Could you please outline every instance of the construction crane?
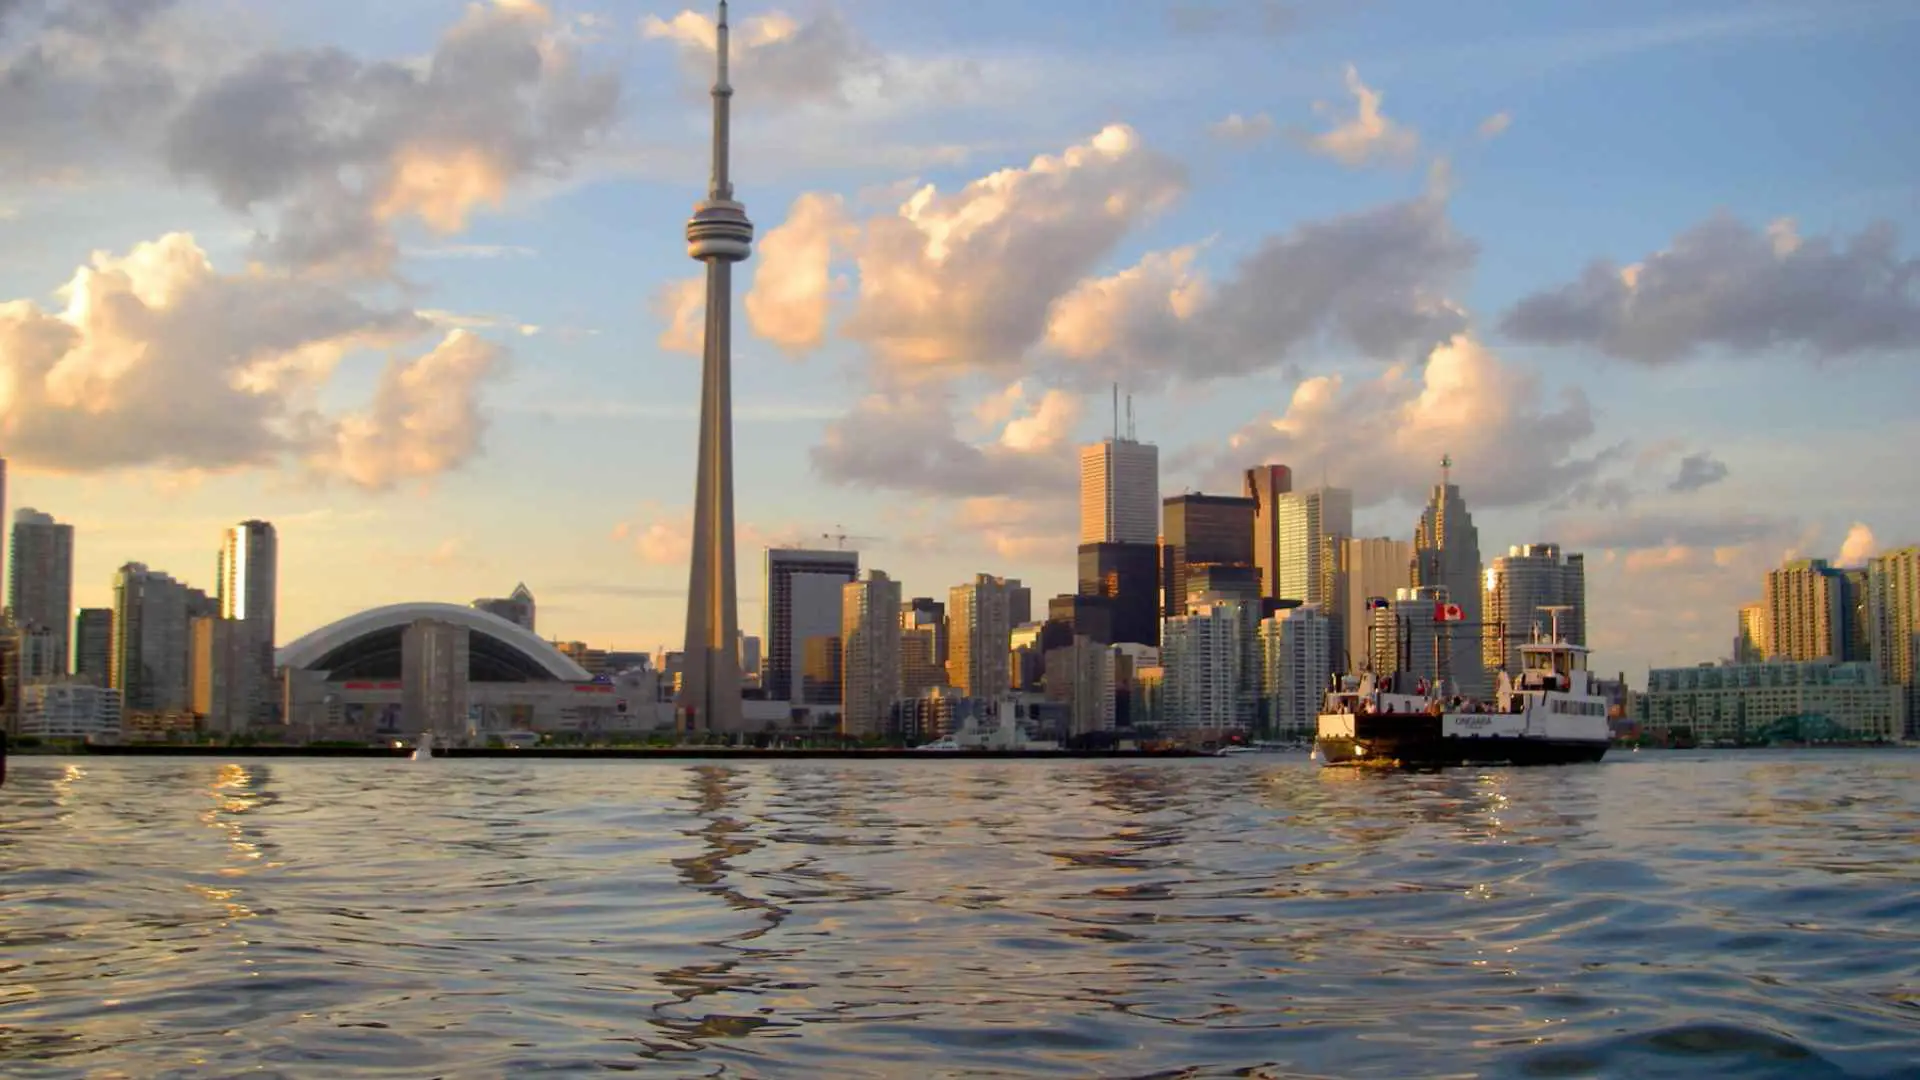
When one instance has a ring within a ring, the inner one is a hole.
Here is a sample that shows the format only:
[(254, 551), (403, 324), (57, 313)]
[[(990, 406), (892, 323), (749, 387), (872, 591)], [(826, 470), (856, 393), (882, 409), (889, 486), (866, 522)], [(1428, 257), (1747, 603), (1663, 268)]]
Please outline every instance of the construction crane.
[(881, 537), (852, 534), (845, 533), (843, 526), (836, 524), (833, 532), (820, 534), (819, 539), (835, 541), (836, 550), (846, 550), (847, 541), (864, 542), (879, 542)]

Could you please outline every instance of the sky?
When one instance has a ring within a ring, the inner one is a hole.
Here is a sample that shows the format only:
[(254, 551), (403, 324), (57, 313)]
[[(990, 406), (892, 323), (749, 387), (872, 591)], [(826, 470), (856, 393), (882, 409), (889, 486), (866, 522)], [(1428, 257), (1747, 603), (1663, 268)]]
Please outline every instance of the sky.
[[(734, 3), (734, 185), (759, 231), (754, 258), (736, 270), (735, 415), (741, 625), (760, 628), (767, 544), (847, 545), (917, 595), (939, 596), (979, 571), (1020, 577), (1043, 596), (1074, 589), (1077, 445), (1111, 433), (1113, 384), (1131, 396), (1138, 436), (1161, 446), (1163, 492), (1235, 492), (1238, 469), (1273, 461), (1355, 491), (1357, 532), (1409, 538), (1445, 453), (1479, 528), (1483, 559), (1534, 541), (1585, 552), (1595, 666), (1643, 681), (1646, 668), (1721, 658), (1766, 569), (1791, 556), (1847, 560), (1919, 540), (1920, 142), (1903, 136), (1920, 93), (1920, 7), (1900, 0), (1615, 0), (1554, 3), (1268, 0), (926, 4)], [(76, 604), (108, 606), (114, 569), (135, 560), (210, 589), (223, 528), (259, 516), (280, 530), (281, 641), (372, 605), (535, 592), (542, 635), (609, 648), (677, 647), (683, 632), (702, 305), (683, 225), (706, 183), (713, 13), (668, 3), (415, 0), (0, 0), (0, 454), (10, 462), (9, 507), (32, 506), (76, 525)]]

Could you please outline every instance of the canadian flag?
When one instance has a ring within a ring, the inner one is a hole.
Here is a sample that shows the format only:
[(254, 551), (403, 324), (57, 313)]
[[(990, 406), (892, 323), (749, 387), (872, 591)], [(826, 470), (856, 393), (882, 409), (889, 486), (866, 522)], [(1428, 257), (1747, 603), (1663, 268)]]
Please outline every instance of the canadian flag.
[(1463, 621), (1464, 617), (1462, 609), (1459, 605), (1451, 603), (1436, 604), (1434, 615), (1435, 621), (1444, 622)]

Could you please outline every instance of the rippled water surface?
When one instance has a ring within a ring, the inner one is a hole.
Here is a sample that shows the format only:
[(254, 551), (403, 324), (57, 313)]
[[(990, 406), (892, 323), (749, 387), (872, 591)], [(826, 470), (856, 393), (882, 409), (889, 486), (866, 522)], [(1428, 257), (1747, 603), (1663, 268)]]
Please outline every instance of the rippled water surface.
[(1153, 762), (697, 763), (16, 758), (0, 799), (0, 1074), (8, 1076), (514, 1076), (618, 1070), (670, 1076), (1616, 1076), (1920, 1077), (1920, 755), (1902, 752), (1616, 754), (1600, 766), (1383, 775), (1317, 769), (1285, 756)]

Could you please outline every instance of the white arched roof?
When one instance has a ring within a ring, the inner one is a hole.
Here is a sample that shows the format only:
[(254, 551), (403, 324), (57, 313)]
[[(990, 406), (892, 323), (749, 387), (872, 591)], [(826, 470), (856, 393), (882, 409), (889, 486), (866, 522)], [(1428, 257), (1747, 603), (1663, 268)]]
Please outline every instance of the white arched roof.
[(460, 605), (430, 602), (415, 602), (389, 605), (360, 612), (313, 631), (276, 651), (275, 666), (306, 669), (334, 650), (371, 633), (406, 625), (424, 617), (452, 623), (505, 642), (539, 663), (554, 679), (584, 683), (592, 678), (590, 673), (530, 630), (491, 613)]

